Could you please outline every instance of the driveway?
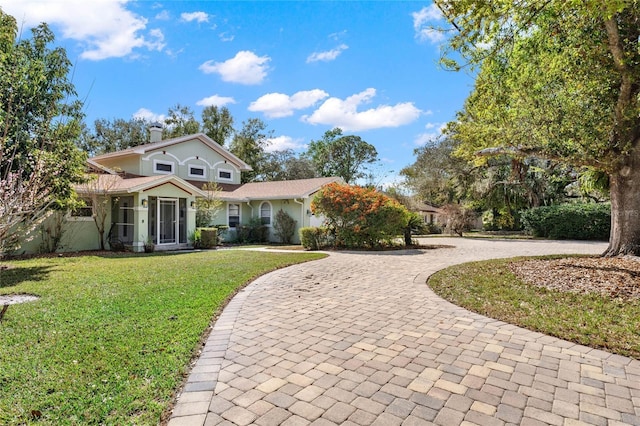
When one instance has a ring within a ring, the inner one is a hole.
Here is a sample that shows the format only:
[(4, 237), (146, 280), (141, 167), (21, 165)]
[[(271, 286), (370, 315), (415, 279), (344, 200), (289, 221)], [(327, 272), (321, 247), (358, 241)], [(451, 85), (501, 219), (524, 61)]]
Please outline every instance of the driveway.
[(257, 279), (235, 297), (221, 315), (176, 404), (169, 425), (257, 424), (262, 425), (426, 425), (506, 425), (640, 424), (640, 362), (550, 337), (478, 315), (453, 305), (436, 296), (425, 283), (429, 275), (445, 267), (474, 260), (555, 253), (602, 253), (607, 245), (602, 243), (437, 238), (422, 242), (454, 246), (432, 250), (373, 253), (332, 253), (328, 258), (279, 270)]

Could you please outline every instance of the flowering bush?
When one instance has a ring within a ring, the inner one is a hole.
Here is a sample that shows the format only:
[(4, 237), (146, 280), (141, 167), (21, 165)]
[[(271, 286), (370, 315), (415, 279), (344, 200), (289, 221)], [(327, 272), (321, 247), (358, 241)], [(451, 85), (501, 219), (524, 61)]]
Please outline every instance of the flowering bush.
[(374, 247), (386, 243), (390, 243), (393, 239), (402, 234), (408, 223), (410, 214), (407, 209), (396, 201), (378, 192), (372, 188), (366, 188), (335, 183), (331, 183), (323, 187), (312, 201), (311, 208), (314, 214), (324, 215), (326, 225), (335, 236), (335, 242), (336, 246), (353, 247)]

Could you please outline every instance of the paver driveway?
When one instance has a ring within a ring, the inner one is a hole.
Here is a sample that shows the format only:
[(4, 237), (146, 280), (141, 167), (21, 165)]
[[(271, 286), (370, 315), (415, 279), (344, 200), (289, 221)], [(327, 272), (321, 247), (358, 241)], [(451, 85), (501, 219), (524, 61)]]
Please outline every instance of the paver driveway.
[(423, 252), (335, 253), (325, 259), (287, 268), (261, 277), (236, 296), (219, 319), (176, 405), (169, 425), (257, 424), (262, 425), (323, 425), (342, 424), (359, 425), (466, 424), (493, 425), (514, 424), (595, 425), (640, 424), (640, 362), (529, 331), (466, 311), (437, 297), (424, 283), (431, 273), (454, 264), (480, 259), (554, 253), (601, 253), (606, 247), (600, 243), (434, 239), (428, 242), (456, 246)]

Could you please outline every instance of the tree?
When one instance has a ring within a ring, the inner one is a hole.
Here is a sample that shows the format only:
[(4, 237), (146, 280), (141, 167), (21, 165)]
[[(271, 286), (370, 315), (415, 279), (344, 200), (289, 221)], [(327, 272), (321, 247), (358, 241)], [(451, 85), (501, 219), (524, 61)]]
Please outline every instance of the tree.
[[(514, 2), (503, 0), (491, 3), (490, 7), (483, 2), (463, 0), (443, 0), (435, 2), (458, 32), (449, 42), (449, 47), (460, 52), (468, 62), (481, 66), (474, 89), (456, 120), (449, 125), (447, 132), (461, 142), (458, 153), (468, 159), (483, 161), (476, 153), (510, 153), (517, 156), (536, 156), (566, 163), (574, 167), (606, 173), (609, 178), (612, 209), (611, 238), (605, 255), (640, 254), (640, 24), (640, 3), (636, 0), (623, 0), (571, 2)], [(445, 59), (444, 63), (454, 68), (460, 68), (452, 59)]]
[(74, 144), (81, 130), (82, 104), (75, 97), (75, 89), (68, 77), (71, 66), (64, 49), (48, 47), (54, 42), (54, 36), (45, 23), (33, 28), (31, 39), (17, 39), (18, 30), (15, 19), (0, 10), (0, 255), (14, 248), (21, 236), (33, 230), (50, 212), (53, 206), (62, 208), (74, 200), (73, 184), (82, 182), (86, 157)]
[(78, 191), (82, 198), (86, 206), (91, 208), (91, 216), (94, 222), (99, 237), (100, 245), (100, 250), (105, 250), (106, 230), (107, 223), (106, 220), (110, 212), (110, 194), (117, 185), (121, 179), (118, 175), (104, 174), (92, 175), (85, 183), (79, 186)]
[(203, 108), (202, 114), (202, 132), (204, 133), (220, 145), (224, 146), (227, 140), (230, 138), (234, 131), (233, 125), (234, 121), (227, 107), (218, 107), (214, 105)]
[(122, 119), (115, 119), (111, 120), (103, 119), (98, 119), (94, 121), (94, 133), (89, 135), (83, 135), (82, 140), (90, 143), (81, 147), (91, 155), (95, 155), (118, 151), (144, 144), (149, 142), (149, 122), (139, 118), (133, 118), (128, 120)]
[(213, 219), (217, 213), (223, 206), (223, 201), (220, 199), (219, 194), (220, 189), (215, 182), (211, 182), (204, 184), (202, 189), (207, 193), (206, 197), (199, 197), (196, 201), (196, 227), (206, 227), (211, 226)]
[(200, 124), (194, 117), (194, 112), (190, 107), (182, 105), (178, 103), (174, 107), (170, 107), (168, 111), (168, 115), (164, 122), (165, 125), (163, 133), (163, 138), (168, 139), (193, 134), (200, 132)]
[(243, 125), (242, 129), (235, 134), (230, 146), (230, 151), (235, 155), (240, 158), (252, 167), (254, 171), (242, 173), (242, 183), (251, 182), (255, 180), (261, 175), (265, 158), (265, 148), (267, 145), (267, 139), (271, 137), (272, 132), (267, 130), (267, 126), (261, 119), (255, 118), (250, 118), (242, 123)]
[(366, 188), (336, 183), (326, 185), (317, 193), (312, 202), (311, 208), (314, 213), (324, 216), (327, 227), (334, 233), (336, 240), (336, 245), (351, 247), (377, 246), (383, 242), (390, 243), (399, 235), (403, 234), (410, 217), (409, 211), (397, 202), (372, 188)]
[(347, 183), (353, 183), (358, 179), (366, 176), (365, 172), (367, 165), (375, 163), (378, 159), (378, 155), (374, 146), (364, 141), (358, 136), (351, 135), (343, 136), (341, 128), (335, 128), (326, 132), (321, 140), (311, 141), (308, 148), (307, 155), (311, 160), (319, 174), (324, 177), (339, 176)]
[(269, 152), (265, 154), (260, 180), (267, 181), (277, 181), (314, 178), (317, 177), (314, 167), (310, 160), (303, 156), (296, 156), (293, 150), (288, 149), (286, 150)]

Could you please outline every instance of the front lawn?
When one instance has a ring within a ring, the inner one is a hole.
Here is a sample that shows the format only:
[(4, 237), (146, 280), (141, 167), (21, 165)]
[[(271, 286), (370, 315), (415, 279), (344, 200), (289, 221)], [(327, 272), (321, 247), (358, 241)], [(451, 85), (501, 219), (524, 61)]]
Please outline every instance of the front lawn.
[[(622, 298), (592, 293), (585, 294), (556, 290), (548, 287), (527, 284), (517, 277), (509, 268), (510, 259), (475, 262), (451, 267), (438, 272), (429, 279), (428, 284), (441, 297), (472, 311), (519, 326), (580, 344), (640, 359), (640, 298)], [(597, 271), (583, 268), (582, 274), (586, 280), (597, 280)], [(604, 266), (601, 275), (606, 276), (612, 273)], [(547, 276), (549, 271), (541, 269), (536, 273)]]
[(158, 424), (187, 371), (188, 365), (214, 315), (235, 291), (253, 278), (269, 271), (299, 262), (321, 258), (323, 254), (237, 251), (230, 250), (182, 254), (126, 255), (48, 258), (3, 262), (8, 269), (0, 268), (0, 294), (25, 293), (41, 296), (38, 301), (10, 306), (0, 325), (0, 424), (14, 425), (35, 422), (39, 424)]

